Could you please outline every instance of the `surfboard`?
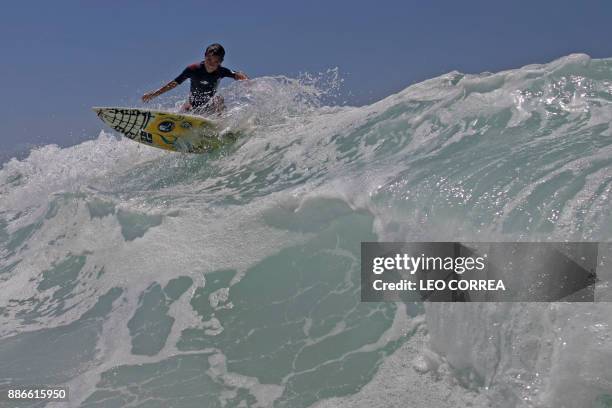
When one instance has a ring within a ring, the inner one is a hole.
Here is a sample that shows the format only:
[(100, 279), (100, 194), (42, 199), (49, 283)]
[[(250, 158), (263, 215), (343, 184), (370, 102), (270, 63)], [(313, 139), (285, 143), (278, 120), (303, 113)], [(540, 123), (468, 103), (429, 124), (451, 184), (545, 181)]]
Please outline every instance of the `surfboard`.
[(92, 107), (98, 117), (109, 126), (126, 137), (137, 142), (154, 147), (172, 151), (194, 153), (205, 153), (210, 152), (235, 141), (236, 133), (225, 133), (221, 136), (218, 125), (215, 121), (195, 115), (173, 113), (154, 110), (135, 108), (111, 107)]

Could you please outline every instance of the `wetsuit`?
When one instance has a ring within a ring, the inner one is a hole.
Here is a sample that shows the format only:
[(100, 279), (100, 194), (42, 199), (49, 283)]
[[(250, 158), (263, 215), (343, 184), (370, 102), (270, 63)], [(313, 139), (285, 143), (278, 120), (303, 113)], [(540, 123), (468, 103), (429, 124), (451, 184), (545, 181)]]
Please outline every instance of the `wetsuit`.
[(219, 84), (220, 79), (226, 77), (235, 78), (235, 72), (227, 68), (220, 66), (212, 73), (207, 72), (203, 60), (202, 62), (190, 65), (174, 80), (179, 84), (183, 83), (188, 77), (191, 80), (189, 101), (193, 108), (201, 108), (209, 102), (215, 93)]

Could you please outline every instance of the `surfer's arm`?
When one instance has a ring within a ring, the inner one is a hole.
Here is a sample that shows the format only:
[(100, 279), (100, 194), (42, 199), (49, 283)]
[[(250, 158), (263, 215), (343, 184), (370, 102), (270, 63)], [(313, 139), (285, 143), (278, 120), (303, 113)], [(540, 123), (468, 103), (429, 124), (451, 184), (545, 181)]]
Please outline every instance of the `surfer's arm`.
[(235, 72), (234, 75), (234, 79), (237, 80), (248, 80), (249, 78), (245, 73), (241, 72)]
[(221, 67), (220, 69), (221, 73), (221, 77), (227, 77), (232, 78), (236, 80), (245, 80), (249, 79), (247, 75), (245, 73), (238, 71), (234, 71), (225, 67)]
[(178, 83), (174, 80), (173, 80), (157, 90), (147, 93), (142, 96), (142, 100), (143, 102), (147, 102), (156, 97), (178, 86)]

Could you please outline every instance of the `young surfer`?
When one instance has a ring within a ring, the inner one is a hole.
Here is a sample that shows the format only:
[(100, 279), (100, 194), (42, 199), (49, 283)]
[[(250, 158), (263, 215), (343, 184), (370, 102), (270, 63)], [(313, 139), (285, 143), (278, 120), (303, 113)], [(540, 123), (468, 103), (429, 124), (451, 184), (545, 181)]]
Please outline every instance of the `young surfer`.
[(189, 100), (181, 107), (181, 112), (189, 112), (210, 114), (213, 113), (220, 113), (224, 108), (223, 98), (219, 95), (215, 95), (220, 79), (225, 77), (229, 77), (238, 80), (244, 80), (249, 79), (247, 75), (241, 72), (235, 72), (221, 65), (225, 55), (225, 49), (219, 44), (215, 43), (206, 48), (204, 61), (190, 65), (176, 78), (159, 89), (145, 94), (141, 97), (143, 102), (147, 102), (156, 97), (176, 87), (188, 78), (190, 79), (190, 93)]

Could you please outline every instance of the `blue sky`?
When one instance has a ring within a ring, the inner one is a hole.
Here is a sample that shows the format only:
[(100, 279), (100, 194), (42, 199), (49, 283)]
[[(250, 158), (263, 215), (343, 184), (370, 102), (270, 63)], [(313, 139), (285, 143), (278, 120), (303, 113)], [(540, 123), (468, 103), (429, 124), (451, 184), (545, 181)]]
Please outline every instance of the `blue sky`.
[[(612, 2), (604, 0), (458, 1), (286, 1), (120, 1), (102, 2), (80, 1), (22, 1), (4, 3), (0, 19), (0, 36), (2, 91), (0, 102), (4, 154), (25, 144), (55, 143), (68, 145), (96, 137), (103, 126), (89, 108), (96, 105), (135, 105), (143, 92), (156, 88), (174, 77), (187, 65), (200, 59), (207, 44), (220, 41), (228, 51), (224, 65), (247, 72), (250, 76), (279, 75), (295, 76), (300, 72), (317, 72), (338, 66), (344, 81), (344, 92), (350, 92), (349, 104), (359, 105), (372, 102), (422, 80), (453, 70), (471, 73), (515, 68), (532, 63), (543, 63), (574, 52), (586, 53), (595, 58), (612, 57)], [(186, 95), (189, 85), (185, 84), (174, 93)]]

